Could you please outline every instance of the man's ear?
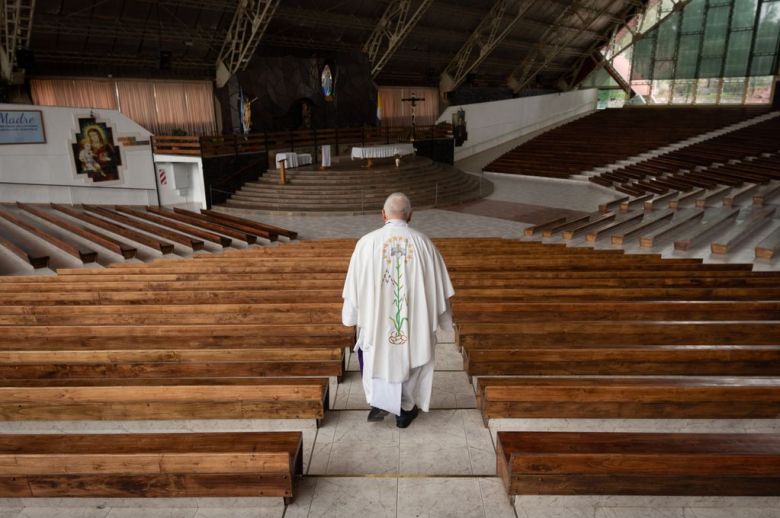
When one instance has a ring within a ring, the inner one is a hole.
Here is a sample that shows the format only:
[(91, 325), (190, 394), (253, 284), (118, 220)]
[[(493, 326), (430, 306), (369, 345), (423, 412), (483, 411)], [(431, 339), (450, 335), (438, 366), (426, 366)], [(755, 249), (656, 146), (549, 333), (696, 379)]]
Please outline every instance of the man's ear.
[(408, 224), (411, 221), (413, 213), (413, 211), (411, 211), (408, 216), (406, 221), (407, 221)]
[(382, 217), (385, 222), (387, 222), (387, 217), (384, 209), (381, 210)]

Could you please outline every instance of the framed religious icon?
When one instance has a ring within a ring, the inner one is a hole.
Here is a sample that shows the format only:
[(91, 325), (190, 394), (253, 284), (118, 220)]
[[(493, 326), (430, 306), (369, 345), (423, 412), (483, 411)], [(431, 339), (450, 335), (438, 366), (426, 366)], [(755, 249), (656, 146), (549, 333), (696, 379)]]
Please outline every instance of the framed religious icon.
[(120, 172), (119, 168), (122, 164), (121, 156), (119, 147), (115, 142), (112, 129), (105, 122), (99, 122), (93, 117), (78, 119), (79, 130), (75, 135), (75, 141), (72, 145), (77, 177), (86, 177), (95, 183), (110, 181), (120, 180)]
[(0, 110), (0, 144), (46, 144), (46, 139), (42, 111), (38, 110)]
[(333, 101), (334, 97), (334, 80), (332, 70), (330, 66), (326, 64), (323, 69), (321, 75), (321, 87), (323, 95), (326, 101)]

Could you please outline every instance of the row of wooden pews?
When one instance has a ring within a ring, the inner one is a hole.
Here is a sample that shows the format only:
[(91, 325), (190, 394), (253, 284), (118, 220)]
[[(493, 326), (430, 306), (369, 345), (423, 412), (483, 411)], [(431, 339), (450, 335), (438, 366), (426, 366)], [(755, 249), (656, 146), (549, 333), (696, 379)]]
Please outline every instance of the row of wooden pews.
[[(0, 277), (0, 415), (6, 421), (45, 420), (320, 419), (329, 403), (329, 388), (344, 370), (344, 348), (353, 345), (353, 330), (341, 326), (341, 289), (355, 239), (345, 239), (233, 250), (181, 260), (159, 260), (144, 264), (119, 264), (102, 270), (64, 269), (55, 277)], [(752, 272), (749, 265), (704, 265), (697, 259), (664, 260), (657, 256), (486, 238), (434, 240), (444, 256), (457, 292), (453, 305), (467, 373), (477, 379), (479, 407), (485, 418), (539, 417), (602, 418), (762, 418), (776, 416), (780, 407), (780, 274)], [(117, 444), (91, 436), (8, 436), (2, 452), (15, 457), (0, 495), (202, 496), (260, 494), (293, 497), (300, 468), (300, 431), (278, 436), (254, 431), (229, 438), (215, 434), (117, 436)], [(594, 433), (567, 437), (542, 432), (538, 441), (502, 431), (497, 454), (499, 469), (511, 493), (580, 491), (606, 476), (605, 492), (649, 493), (653, 469), (670, 464), (696, 440), (707, 460), (700, 477), (689, 471), (698, 462), (681, 462), (676, 469), (682, 493), (708, 494), (738, 472), (746, 437), (632, 434), (607, 446)], [(750, 458), (756, 490), (751, 493), (736, 483), (729, 494), (777, 494), (771, 475), (780, 454), (770, 436), (761, 455)], [(595, 445), (577, 474), (569, 470), (577, 462), (571, 442)], [(562, 463), (529, 465), (544, 468), (545, 476), (528, 468), (527, 455), (559, 457)], [(66, 450), (71, 452), (43, 465), (34, 459)], [(646, 478), (628, 477), (623, 466), (644, 470)], [(94, 458), (110, 454), (117, 462), (95, 465)], [(154, 492), (138, 488), (152, 480)]]
[(698, 189), (715, 190), (722, 186), (733, 188), (755, 185), (765, 185), (771, 181), (779, 179), (777, 154), (780, 150), (780, 146), (774, 136), (780, 129), (780, 117), (774, 117), (749, 126), (663, 154), (589, 177), (591, 181), (634, 196), (641, 196), (648, 193), (662, 194), (671, 190), (687, 192)]
[[(314, 245), (296, 244), (244, 251), (246, 264), (267, 262), (265, 274), (213, 273), (214, 269), (228, 269), (241, 254), (222, 256), (208, 254), (209, 260), (180, 259), (91, 270), (78, 268), (60, 271), (58, 276), (0, 277), (0, 420), (18, 425), (34, 421), (105, 421), (279, 420), (321, 420), (330, 403), (330, 387), (344, 373), (344, 349), (354, 343), (354, 331), (341, 325), (340, 290), (347, 264), (342, 256), (318, 269), (307, 260), (318, 252)], [(7, 456), (9, 467), (0, 479), (0, 495), (8, 497), (65, 496), (189, 496), (279, 496), (289, 499), (296, 495), (295, 481), (303, 472), (302, 434), (293, 423), (287, 431), (230, 433), (3, 435), (0, 439), (0, 454)], [(329, 289), (310, 291), (310, 277)]]
[(593, 244), (602, 239), (608, 245), (618, 248), (636, 246), (646, 249), (673, 244), (676, 251), (687, 251), (708, 246), (712, 254), (723, 255), (732, 253), (752, 239), (755, 243), (755, 258), (773, 259), (780, 249), (780, 233), (776, 229), (762, 238), (757, 237), (771, 227), (778, 213), (775, 205), (760, 206), (756, 200), (752, 206), (735, 206), (741, 195), (727, 186), (712, 191), (698, 190), (687, 193), (677, 191), (658, 196), (646, 195), (635, 197), (625, 196), (601, 207), (600, 211), (576, 218), (559, 218), (524, 229), (524, 236), (531, 238), (559, 238), (568, 243), (579, 238)]
[[(466, 372), (475, 379), (478, 406), (487, 425), (493, 419), (523, 419), (522, 429), (529, 430), (534, 419), (563, 419), (568, 431), (512, 431), (511, 421), (503, 421), (497, 436), (497, 467), (510, 495), (526, 494), (731, 495), (779, 495), (780, 436), (769, 434), (730, 434), (654, 433), (571, 432), (577, 419), (775, 419), (780, 413), (780, 272), (752, 272), (748, 264), (705, 265), (698, 261), (674, 261), (646, 254), (640, 264), (621, 252), (566, 248), (560, 245), (498, 240), (484, 252), (484, 269), (473, 272), (452, 272), (457, 293), (453, 306), (457, 327), (457, 342), (462, 350)], [(541, 261), (535, 269), (491, 267), (499, 256)], [(463, 242), (461, 255), (474, 246)]]
[(548, 131), (513, 149), (486, 166), (484, 171), (547, 177), (564, 178), (606, 165), (658, 148), (743, 121), (766, 112), (766, 108), (756, 108), (654, 107), (650, 108), (626, 107), (618, 110), (601, 110)]
[[(59, 204), (41, 205), (18, 203), (14, 206), (0, 206), (0, 221), (9, 226), (8, 232), (0, 228), (0, 246), (35, 268), (49, 268), (51, 252), (63, 253), (84, 264), (93, 263), (105, 255), (107, 262), (120, 262), (138, 257), (138, 250), (146, 250), (158, 255), (171, 255), (178, 248), (186, 253), (202, 251), (208, 242), (215, 251), (230, 247), (234, 241), (245, 246), (278, 240), (280, 236), (289, 240), (298, 238), (296, 232), (211, 210), (191, 211), (179, 208), (141, 207), (118, 206), (108, 207), (85, 204), (79, 207)], [(47, 252), (41, 254), (41, 245), (34, 246), (31, 242), (43, 243)]]

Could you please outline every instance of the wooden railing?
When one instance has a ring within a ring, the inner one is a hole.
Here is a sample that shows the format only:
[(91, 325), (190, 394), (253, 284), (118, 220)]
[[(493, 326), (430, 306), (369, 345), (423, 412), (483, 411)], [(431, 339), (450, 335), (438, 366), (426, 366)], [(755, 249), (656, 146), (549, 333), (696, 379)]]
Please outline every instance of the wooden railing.
[(199, 137), (195, 136), (152, 136), (152, 147), (155, 154), (181, 155), (190, 156), (201, 156), (201, 147)]
[[(276, 132), (255, 133), (247, 135), (191, 136), (176, 137), (166, 136), (152, 136), (154, 154), (162, 154), (211, 157), (215, 156), (277, 151), (313, 149), (321, 145), (332, 145), (334, 155), (338, 155), (348, 147), (383, 144), (408, 140), (411, 135), (411, 127), (364, 127), (360, 128), (346, 128), (299, 130)], [(449, 124), (416, 126), (416, 140), (452, 138), (452, 128)]]

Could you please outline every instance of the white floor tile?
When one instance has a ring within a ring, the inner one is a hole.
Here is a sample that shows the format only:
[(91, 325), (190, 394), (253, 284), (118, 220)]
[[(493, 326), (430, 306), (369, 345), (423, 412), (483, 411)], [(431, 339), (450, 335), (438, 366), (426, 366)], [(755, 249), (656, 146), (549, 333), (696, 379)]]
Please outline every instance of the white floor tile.
[(434, 518), (456, 517), (463, 518), (482, 518), (486, 516), (484, 508), (478, 479), (474, 478), (403, 478), (398, 480), (398, 518), (415, 518), (419, 517)]
[(396, 512), (398, 481), (394, 478), (377, 478), (323, 477), (317, 479), (315, 490), (309, 509), (308, 518), (344, 518), (349, 517), (380, 518), (395, 518)]

